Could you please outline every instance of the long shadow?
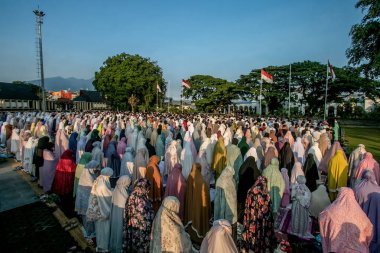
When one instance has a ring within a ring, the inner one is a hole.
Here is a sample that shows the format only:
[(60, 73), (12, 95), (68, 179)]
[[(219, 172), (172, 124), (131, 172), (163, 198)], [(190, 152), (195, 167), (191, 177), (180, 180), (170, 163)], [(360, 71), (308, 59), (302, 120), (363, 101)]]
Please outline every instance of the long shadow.
[(41, 202), (37, 202), (0, 213), (0, 236), (2, 238), (0, 241), (1, 252), (15, 252), (19, 253), (34, 252), (68, 252), (68, 249), (74, 246), (78, 247), (77, 243), (74, 240), (69, 233), (64, 230), (52, 214), (53, 210), (49, 208)]

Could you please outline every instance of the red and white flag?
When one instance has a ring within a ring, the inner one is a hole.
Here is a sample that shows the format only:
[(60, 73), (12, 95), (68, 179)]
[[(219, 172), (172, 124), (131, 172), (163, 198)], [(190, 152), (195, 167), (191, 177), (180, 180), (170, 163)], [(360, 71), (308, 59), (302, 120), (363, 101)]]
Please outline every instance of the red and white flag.
[(266, 73), (264, 69), (261, 69), (261, 80), (263, 80), (269, 83), (273, 83), (273, 77), (269, 74), (267, 72)]
[(185, 87), (190, 89), (191, 88), (189, 83), (187, 83), (189, 82), (183, 79), (182, 80), (182, 85), (185, 86)]
[(157, 84), (157, 91), (161, 93), (162, 92), (160, 87), (158, 83)]
[(329, 70), (332, 81), (334, 81), (336, 78), (336, 76), (333, 69), (331, 64), (330, 64), (328, 60), (328, 70)]

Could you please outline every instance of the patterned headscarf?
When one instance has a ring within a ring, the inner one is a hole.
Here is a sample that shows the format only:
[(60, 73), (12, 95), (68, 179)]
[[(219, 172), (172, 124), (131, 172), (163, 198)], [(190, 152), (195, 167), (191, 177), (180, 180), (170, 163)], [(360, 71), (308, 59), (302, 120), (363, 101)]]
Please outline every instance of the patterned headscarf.
[(180, 202), (176, 197), (172, 196), (167, 196), (164, 200), (154, 220), (153, 227), (152, 231), (153, 239), (150, 243), (150, 252), (191, 252), (191, 242), (190, 237), (185, 231), (185, 229), (178, 214), (180, 206)]
[(151, 228), (152, 226), (154, 216), (154, 212), (152, 204), (149, 199), (148, 194), (150, 186), (150, 182), (146, 178), (141, 178), (136, 182), (135, 187), (128, 200), (126, 205), (125, 212), (126, 221), (124, 225), (124, 237), (123, 247), (125, 251), (130, 252), (148, 252), (149, 250)]
[(252, 250), (259, 249), (263, 252), (272, 252), (276, 246), (276, 240), (274, 232), (274, 223), (272, 213), (270, 209), (271, 202), (267, 184), (267, 179), (261, 175), (253, 186), (248, 192), (245, 204), (244, 219), (244, 227), (242, 235), (243, 239), (241, 246), (247, 251)]

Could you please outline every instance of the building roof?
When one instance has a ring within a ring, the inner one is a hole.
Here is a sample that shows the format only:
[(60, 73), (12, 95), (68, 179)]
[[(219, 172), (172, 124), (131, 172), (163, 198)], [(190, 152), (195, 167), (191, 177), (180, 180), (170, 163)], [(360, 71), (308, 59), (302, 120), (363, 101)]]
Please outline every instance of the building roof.
[(19, 83), (8, 83), (0, 82), (0, 99), (5, 99), (26, 100), (40, 100), (41, 98), (37, 96), (38, 88), (38, 86), (33, 85), (29, 84)]
[(255, 100), (232, 100), (232, 103), (236, 105), (236, 104), (243, 105), (251, 105), (257, 103), (257, 101)]
[(101, 93), (97, 91), (81, 90), (80, 91), (79, 96), (74, 99), (73, 101), (93, 102), (104, 102), (104, 100), (101, 96)]

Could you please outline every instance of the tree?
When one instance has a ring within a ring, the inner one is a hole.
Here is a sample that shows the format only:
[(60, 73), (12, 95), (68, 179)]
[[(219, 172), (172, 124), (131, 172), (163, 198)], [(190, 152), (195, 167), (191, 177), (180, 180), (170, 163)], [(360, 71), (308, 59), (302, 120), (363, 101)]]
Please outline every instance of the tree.
[(137, 98), (136, 97), (133, 93), (128, 99), (128, 103), (130, 104), (132, 111), (133, 112), (134, 112), (134, 108), (137, 103), (139, 102), (139, 99)]
[(187, 80), (191, 87), (190, 89), (184, 88), (184, 94), (183, 94), (185, 98), (191, 98), (194, 102), (197, 108), (202, 111), (208, 112), (213, 111), (224, 108), (230, 104), (233, 99), (239, 98), (237, 86), (233, 83), (223, 79), (217, 78), (207, 75), (194, 75)]
[(380, 77), (380, 0), (359, 0), (355, 6), (357, 8), (361, 8), (363, 13), (366, 9), (367, 11), (360, 24), (353, 25), (350, 32), (352, 43), (351, 48), (347, 49), (346, 54), (349, 59), (349, 64), (355, 65), (359, 65), (365, 76), (369, 78), (375, 79)]
[[(292, 63), (291, 94), (291, 102), (295, 103), (299, 106), (305, 105), (307, 108), (306, 115), (314, 115), (323, 112), (325, 95), (326, 76), (327, 65), (316, 62), (305, 61), (303, 62)], [(347, 97), (351, 95), (355, 92), (363, 92), (369, 97), (379, 97), (380, 93), (376, 87), (379, 87), (379, 83), (375, 81), (364, 78), (360, 76), (360, 70), (350, 67), (339, 68), (333, 67), (337, 77), (335, 81), (329, 80), (327, 102), (341, 102)], [(273, 84), (263, 83), (262, 91), (265, 101), (267, 101), (270, 112), (274, 113), (283, 107), (283, 102), (288, 102), (289, 65), (283, 66), (271, 66), (264, 69), (272, 75), (274, 80)], [(260, 69), (254, 69), (247, 75), (243, 75), (236, 81), (239, 87), (243, 87), (243, 96), (247, 99), (257, 99), (260, 91), (260, 86), (259, 82), (260, 76)]]
[(138, 100), (144, 102), (144, 108), (154, 108), (156, 99), (157, 89), (156, 84), (160, 85), (162, 92), (158, 94), (160, 99), (163, 99), (166, 91), (166, 84), (162, 75), (162, 71), (156, 62), (151, 61), (149, 58), (144, 58), (138, 55), (130, 55), (125, 53), (121, 53), (106, 60), (100, 68), (99, 72), (95, 72), (95, 79), (93, 82), (94, 88), (105, 96), (112, 107), (121, 109), (125, 109), (129, 108), (128, 98), (133, 94), (135, 95)]
[(12, 84), (13, 84), (19, 88), (21, 90), (29, 90), (35, 94), (40, 97), (42, 97), (42, 91), (41, 87), (32, 83), (30, 83), (22, 81), (13, 81)]
[[(306, 112), (307, 115), (314, 115), (319, 112), (323, 114), (326, 89), (326, 74), (327, 68), (326, 64), (321, 64), (317, 62), (306, 61), (292, 64), (292, 91), (302, 94), (301, 96), (308, 108)], [(351, 95), (355, 92), (362, 92), (370, 94), (368, 87), (372, 86), (373, 82), (364, 78), (360, 77), (360, 71), (351, 67), (342, 67), (344, 68), (333, 67), (335, 73), (337, 77), (333, 82), (329, 77), (327, 95), (327, 103), (334, 102), (339, 103), (343, 102), (345, 98)]]
[[(281, 110), (282, 106), (281, 102), (285, 100), (288, 96), (287, 94), (288, 86), (287, 82), (285, 82), (288, 77), (289, 66), (270, 66), (264, 69), (273, 76), (274, 80), (273, 84), (263, 82), (262, 86), (262, 90), (263, 102), (267, 103), (269, 111), (273, 113), (277, 110)], [(240, 87), (242, 98), (252, 100), (254, 99), (258, 101), (260, 93), (260, 89), (261, 69), (254, 69), (247, 75), (241, 75), (239, 79), (236, 82), (238, 87)]]

